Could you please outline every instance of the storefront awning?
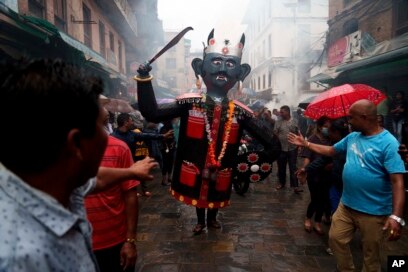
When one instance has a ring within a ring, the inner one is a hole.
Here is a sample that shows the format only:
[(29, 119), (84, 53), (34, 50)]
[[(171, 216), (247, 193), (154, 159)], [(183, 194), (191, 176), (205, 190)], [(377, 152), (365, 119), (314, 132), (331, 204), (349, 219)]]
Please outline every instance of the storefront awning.
[(119, 78), (126, 81), (126, 77), (110, 68), (106, 60), (101, 55), (85, 45), (61, 31), (49, 22), (43, 19), (31, 16), (21, 15), (0, 2), (0, 49), (14, 58), (18, 58), (23, 56), (28, 57), (36, 57), (59, 58), (64, 59), (79, 65), (84, 65), (89, 68), (95, 68), (96, 71), (113, 78)]
[(385, 52), (369, 57), (364, 58), (350, 63), (344, 64), (334, 67), (314, 76), (307, 81), (311, 82), (318, 82), (333, 85), (339, 85), (345, 83), (351, 83), (364, 80), (394, 77), (404, 75), (408, 75), (408, 45), (405, 44), (408, 42), (408, 36), (398, 37), (400, 47), (390, 51)]

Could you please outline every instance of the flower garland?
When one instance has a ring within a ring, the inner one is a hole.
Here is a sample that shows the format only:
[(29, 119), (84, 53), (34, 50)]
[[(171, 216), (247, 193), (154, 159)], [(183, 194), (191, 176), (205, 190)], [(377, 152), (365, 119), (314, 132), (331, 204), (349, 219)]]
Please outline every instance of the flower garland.
[(212, 167), (217, 167), (217, 168), (221, 166), (221, 161), (225, 154), (226, 149), (230, 134), (231, 127), (233, 119), (234, 113), (234, 109), (235, 105), (233, 101), (230, 101), (228, 107), (227, 120), (224, 127), (224, 134), (222, 148), (218, 157), (216, 161), (215, 148), (215, 143), (212, 138), (211, 135), (211, 129), (206, 112), (207, 111), (203, 111), (204, 118), (205, 122), (205, 127), (206, 129), (209, 146), (209, 155), (210, 163)]

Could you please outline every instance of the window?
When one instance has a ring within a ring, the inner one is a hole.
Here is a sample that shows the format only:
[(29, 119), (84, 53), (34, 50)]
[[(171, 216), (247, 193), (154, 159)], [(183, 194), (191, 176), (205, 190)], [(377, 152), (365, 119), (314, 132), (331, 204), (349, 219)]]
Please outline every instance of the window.
[(269, 72), (268, 77), (268, 87), (271, 87), (272, 83), (272, 74), (273, 73)]
[(106, 51), (105, 34), (105, 28), (104, 24), (100, 21), (99, 22), (99, 39), (100, 49), (100, 53), (104, 59), (105, 57), (106, 59)]
[(109, 32), (109, 38), (110, 48), (113, 53), (115, 51), (114, 40), (114, 36), (112, 32)]
[(261, 79), (262, 78), (258, 77), (258, 86), (259, 90), (261, 86)]
[(29, 13), (33, 16), (45, 19), (45, 5), (44, 0), (29, 0), (28, 3), (28, 5)]
[(264, 61), (267, 55), (265, 51), (266, 51), (265, 40), (263, 40), (262, 43), (262, 55), (261, 53), (262, 57), (262, 61)]
[(90, 23), (92, 19), (91, 16), (91, 11), (84, 3), (83, 5), (83, 17), (84, 25), (83, 23), (84, 29), (84, 44), (91, 48), (92, 48), (92, 28)]
[(122, 51), (122, 45), (121, 41), (118, 41), (118, 59), (119, 71), (123, 73), (124, 71), (123, 66)]
[(396, 25), (395, 34), (397, 36), (398, 36), (408, 32), (408, 0), (397, 0), (394, 7), (395, 27)]
[(263, 78), (263, 89), (267, 88), (266, 87), (266, 76), (264, 73)]
[(59, 29), (63, 31), (66, 31), (66, 4), (65, 0), (54, 0), (54, 20), (55, 26)]
[(176, 69), (176, 59), (174, 58), (167, 58), (166, 61), (166, 69)]
[(310, 13), (311, 9), (311, 1), (309, 0), (298, 0), (298, 11), (302, 13)]
[(271, 57), (272, 55), (272, 38), (271, 34), (269, 34), (268, 39), (268, 57)]
[(358, 20), (354, 18), (346, 22), (343, 26), (343, 36), (349, 35), (350, 34), (358, 30), (359, 26), (358, 24)]

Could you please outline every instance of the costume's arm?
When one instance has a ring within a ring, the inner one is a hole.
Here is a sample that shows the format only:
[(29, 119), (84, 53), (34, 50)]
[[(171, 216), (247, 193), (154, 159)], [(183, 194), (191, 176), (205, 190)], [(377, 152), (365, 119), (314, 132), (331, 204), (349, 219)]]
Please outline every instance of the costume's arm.
[[(136, 187), (124, 192), (124, 196), (126, 217), (127, 228), (126, 232), (127, 234), (126, 238), (131, 240), (129, 241), (135, 241), (136, 239), (138, 219), (138, 202), (137, 191)], [(131, 242), (125, 242), (122, 247), (120, 252), (121, 262), (122, 266), (124, 270), (135, 265), (137, 257), (137, 251), (136, 244)]]
[(149, 74), (152, 68), (149, 63), (145, 63), (140, 65), (137, 71), (138, 75), (133, 78), (137, 81), (137, 87), (138, 101), (139, 109), (144, 117), (149, 121), (156, 123), (165, 120), (169, 120), (180, 116), (185, 108), (185, 105), (180, 105), (175, 101), (171, 103), (161, 104), (159, 105), (156, 100), (152, 83), (153, 76)]
[(277, 159), (280, 153), (281, 149), (281, 145), (279, 140), (277, 136), (273, 134), (270, 130), (266, 129), (262, 124), (262, 121), (256, 118), (245, 118), (242, 122), (243, 126), (248, 132), (251, 136), (257, 139), (264, 147), (266, 152), (270, 157), (273, 161)]
[(149, 121), (157, 123), (158, 122), (175, 118), (180, 116), (185, 108), (185, 104), (181, 105), (175, 101), (170, 103), (160, 104), (157, 103), (152, 84), (151, 80), (145, 81), (140, 81), (137, 79), (137, 85), (138, 101), (139, 109), (144, 117)]

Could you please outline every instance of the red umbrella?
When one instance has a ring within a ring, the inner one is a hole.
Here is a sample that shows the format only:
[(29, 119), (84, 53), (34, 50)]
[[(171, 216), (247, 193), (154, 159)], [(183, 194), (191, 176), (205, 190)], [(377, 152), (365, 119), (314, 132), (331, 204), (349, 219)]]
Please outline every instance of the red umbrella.
[(324, 116), (334, 119), (346, 116), (351, 105), (358, 100), (365, 99), (372, 101), (376, 106), (387, 97), (380, 91), (374, 88), (364, 84), (345, 84), (340, 86), (334, 87), (316, 96), (314, 100), (309, 104), (304, 113), (304, 115), (313, 119), (317, 119)]

